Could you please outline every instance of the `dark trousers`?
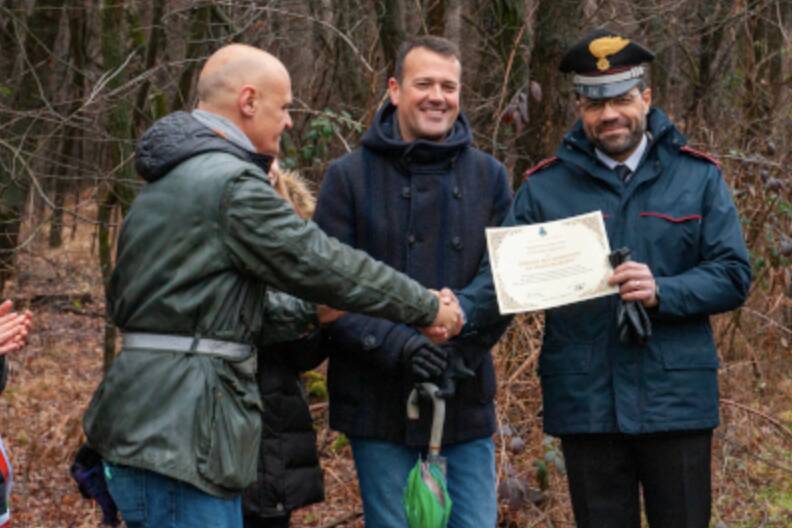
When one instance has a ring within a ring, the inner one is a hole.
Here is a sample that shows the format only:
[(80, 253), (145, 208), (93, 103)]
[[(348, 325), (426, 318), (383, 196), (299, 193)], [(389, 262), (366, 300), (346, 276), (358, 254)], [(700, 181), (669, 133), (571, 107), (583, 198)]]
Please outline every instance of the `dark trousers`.
[(578, 528), (640, 528), (640, 510), (639, 485), (642, 489), (647, 518), (651, 528), (706, 528), (709, 524), (711, 508), (711, 446), (712, 430), (636, 435), (612, 434), (591, 434), (562, 436), (562, 448), (565, 459), (574, 514)]
[(260, 517), (246, 514), (244, 517), (244, 528), (289, 528), (290, 524), (290, 513), (286, 513), (285, 515), (277, 517)]

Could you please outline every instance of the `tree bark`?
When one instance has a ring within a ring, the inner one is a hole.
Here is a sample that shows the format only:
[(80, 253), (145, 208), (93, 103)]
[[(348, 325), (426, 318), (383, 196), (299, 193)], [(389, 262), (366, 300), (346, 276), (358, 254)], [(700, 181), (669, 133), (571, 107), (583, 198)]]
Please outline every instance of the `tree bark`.
[[(106, 114), (106, 129), (113, 142), (109, 143), (108, 162), (108, 181), (105, 191), (100, 193), (97, 214), (99, 246), (99, 263), (106, 294), (113, 266), (112, 254), (114, 243), (111, 236), (111, 220), (114, 206), (120, 206), (124, 212), (132, 200), (132, 191), (129, 184), (134, 175), (131, 165), (127, 162), (131, 153), (131, 109), (128, 100), (118, 96), (112, 103)], [(125, 0), (104, 0), (101, 5), (101, 51), (104, 71), (116, 71), (123, 64), (127, 51), (124, 47), (126, 27), (123, 23), (125, 16)], [(105, 326), (104, 345), (104, 367), (107, 372), (115, 356), (115, 343), (116, 329), (108, 319)], [(127, 77), (125, 71), (119, 71), (108, 83), (107, 87), (110, 91), (122, 85)]]
[(212, 5), (205, 5), (193, 8), (192, 18), (188, 44), (186, 50), (185, 57), (188, 61), (180, 76), (177, 89), (171, 101), (170, 106), (171, 111), (182, 110), (186, 110), (191, 100), (191, 95), (194, 82), (195, 74), (198, 64), (194, 60), (190, 61), (189, 59), (194, 59), (200, 55), (200, 52), (204, 45), (205, 38), (208, 33), (212, 15)]
[(462, 0), (446, 0), (444, 27), (444, 36), (453, 42), (458, 46), (461, 47), (462, 9), (463, 5)]
[(379, 32), (379, 38), (386, 66), (386, 73), (388, 77), (392, 77), (394, 70), (394, 66), (399, 47), (405, 38), (406, 34), (405, 30), (402, 0), (381, 0), (377, 2), (377, 24)]
[(570, 79), (559, 72), (558, 67), (564, 52), (580, 37), (577, 25), (582, 15), (583, 0), (539, 0), (535, 16), (533, 43), (529, 64), (530, 78), (540, 86), (542, 91), (542, 102), (530, 100), (528, 130), (518, 146), (523, 157), (516, 167), (514, 173), (515, 183), (522, 181), (522, 172), (541, 160), (552, 155), (558, 147), (565, 132), (569, 129), (575, 118), (573, 103), (573, 88)]
[[(57, 166), (55, 173), (54, 207), (50, 223), (49, 244), (50, 248), (56, 248), (62, 245), (63, 222), (65, 198), (69, 188), (69, 183), (67, 179), (73, 171), (70, 171), (72, 159), (80, 159), (74, 154), (79, 154), (82, 150), (78, 144), (80, 135), (79, 128), (67, 123), (64, 127), (64, 135), (60, 151), (60, 162)], [(68, 117), (74, 116), (78, 112), (84, 96), (84, 75), (86, 60), (86, 21), (82, 10), (74, 9), (68, 11), (69, 33), (69, 52), (72, 68), (71, 96), (72, 102), (69, 106), (67, 112)]]

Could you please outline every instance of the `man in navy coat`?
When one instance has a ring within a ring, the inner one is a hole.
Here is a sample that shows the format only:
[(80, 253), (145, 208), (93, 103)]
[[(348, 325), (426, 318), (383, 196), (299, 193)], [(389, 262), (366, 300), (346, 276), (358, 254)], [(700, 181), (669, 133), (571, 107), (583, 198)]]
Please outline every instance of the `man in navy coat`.
[[(402, 45), (389, 86), (389, 101), (380, 109), (359, 148), (331, 164), (323, 182), (314, 219), (329, 234), (385, 262), (431, 288), (462, 288), (475, 277), (486, 248), (484, 228), (502, 223), (511, 201), (509, 178), (502, 164), (472, 146), (472, 134), (468, 121), (460, 111), (461, 67), (458, 49), (449, 41), (436, 37), (418, 37)], [(347, 314), (328, 330), (330, 425), (350, 437), (362, 496), (367, 528), (403, 528), (406, 524), (402, 497), (408, 473), (428, 444), (431, 407), (423, 406), (420, 422), (406, 419), (406, 399), (416, 380), (404, 367), (403, 359), (425, 340), (414, 328), (377, 318)], [(442, 453), (448, 460), (448, 489), (453, 505), (449, 527), (494, 528), (497, 512), (493, 434), (496, 424), (494, 407), (495, 379), (490, 348), (501, 334), (505, 324), (500, 321), (471, 338), (459, 337), (445, 345), (476, 374), (458, 383), (455, 397), (448, 399)]]
[[(645, 84), (643, 64), (654, 59), (651, 51), (618, 34), (598, 29), (567, 51), (560, 70), (574, 74), (579, 120), (563, 140), (555, 156), (529, 171), (504, 224), (509, 226), (551, 221), (601, 209), (612, 248), (629, 247), (633, 259), (615, 268), (610, 282), (618, 286), (620, 294), (547, 310), (539, 370), (542, 385), (544, 430), (562, 440), (574, 513), (579, 527), (640, 528), (639, 488), (642, 492), (650, 527), (707, 527), (710, 519), (711, 432), (719, 423), (717, 373), (719, 363), (708, 316), (739, 307), (747, 296), (752, 275), (737, 212), (716, 160), (686, 146), (686, 140), (661, 110), (651, 107), (651, 91)], [(470, 331), (498, 316), (492, 280), (486, 265), (474, 282), (459, 295)], [(650, 317), (652, 335), (645, 344), (620, 337), (616, 314), (621, 301), (640, 302)]]

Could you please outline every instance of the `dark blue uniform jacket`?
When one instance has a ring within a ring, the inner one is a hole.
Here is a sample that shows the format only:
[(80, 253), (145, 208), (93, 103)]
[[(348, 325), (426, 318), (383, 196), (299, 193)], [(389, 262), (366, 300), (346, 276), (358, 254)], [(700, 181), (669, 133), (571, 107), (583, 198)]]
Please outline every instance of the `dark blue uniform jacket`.
[[(472, 137), (467, 120), (461, 114), (444, 142), (419, 141), (404, 143), (396, 130), (395, 107), (389, 104), (379, 111), (373, 124), (363, 137), (363, 145), (330, 165), (323, 182), (314, 219), (328, 234), (364, 251), (431, 288), (462, 288), (475, 277), (486, 248), (484, 227), (500, 225), (506, 215), (512, 196), (506, 169), (492, 157), (472, 147)], [(406, 397), (414, 384), (398, 361), (403, 344), (416, 330), (382, 319), (350, 314), (331, 325), (326, 347), (329, 354), (330, 425), (349, 435), (413, 445), (427, 445), (431, 409), (423, 407), (419, 423), (406, 420)], [(495, 380), (490, 348), (497, 340), (505, 325), (501, 321), (470, 339), (456, 339), (454, 345), (477, 375), (460, 385), (457, 397), (448, 403), (443, 443), (461, 442), (491, 435), (495, 428), (494, 398)]]
[[(518, 192), (504, 226), (549, 221), (598, 210), (603, 212), (611, 248), (630, 247), (633, 260), (649, 265), (659, 287), (659, 307), (649, 310), (654, 333), (645, 347), (620, 344), (615, 330), (617, 295), (548, 310), (539, 368), (542, 384), (545, 431), (550, 434), (613, 432), (636, 433), (714, 428), (719, 422), (717, 377), (718, 359), (708, 316), (738, 307), (746, 299), (751, 277), (747, 251), (729, 190), (716, 163), (683, 147), (686, 140), (659, 109), (651, 109), (648, 119), (650, 142), (643, 160), (627, 185), (596, 158), (592, 145), (587, 141), (580, 123), (565, 137), (555, 160), (528, 177)], [(472, 285), (460, 295), (471, 329), (498, 314), (487, 263)]]

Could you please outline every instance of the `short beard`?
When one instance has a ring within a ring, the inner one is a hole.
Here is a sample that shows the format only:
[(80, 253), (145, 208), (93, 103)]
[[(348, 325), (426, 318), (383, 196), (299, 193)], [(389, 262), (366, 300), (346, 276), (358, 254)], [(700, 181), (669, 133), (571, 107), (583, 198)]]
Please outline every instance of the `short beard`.
[(589, 138), (592, 144), (598, 149), (611, 157), (617, 157), (632, 152), (640, 143), (646, 131), (646, 118), (644, 117), (635, 129), (630, 131), (630, 133), (625, 142), (614, 148), (607, 145), (598, 139), (593, 137)]

